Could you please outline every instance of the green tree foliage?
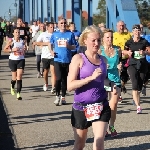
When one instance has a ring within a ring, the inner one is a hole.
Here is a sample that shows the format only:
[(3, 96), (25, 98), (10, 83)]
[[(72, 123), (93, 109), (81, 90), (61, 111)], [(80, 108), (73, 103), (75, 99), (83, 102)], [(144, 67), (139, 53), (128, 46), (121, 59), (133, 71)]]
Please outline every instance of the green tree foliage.
[(145, 26), (149, 23), (150, 19), (150, 0), (135, 0), (135, 5), (136, 3), (138, 13), (141, 23)]
[(104, 22), (102, 23), (106, 23), (106, 1), (104, 0), (99, 0), (98, 6), (97, 7), (98, 13), (93, 15), (93, 24), (98, 25), (98, 24)]

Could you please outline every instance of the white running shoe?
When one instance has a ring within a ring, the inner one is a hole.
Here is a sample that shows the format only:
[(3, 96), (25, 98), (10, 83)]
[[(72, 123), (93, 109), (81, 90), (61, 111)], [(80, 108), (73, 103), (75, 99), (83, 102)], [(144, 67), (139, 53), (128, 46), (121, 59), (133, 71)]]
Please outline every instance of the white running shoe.
[(61, 95), (61, 98), (60, 102), (61, 100), (61, 105), (65, 105), (66, 103), (65, 97), (62, 97)]
[(44, 84), (43, 89), (45, 91), (49, 90), (48, 89), (48, 84)]
[(51, 93), (54, 94), (56, 92), (55, 87), (51, 89)]
[(56, 98), (54, 102), (54, 103), (57, 107), (60, 103), (60, 96), (56, 96)]
[(137, 109), (137, 114), (141, 114), (142, 112), (142, 110), (140, 106), (138, 106)]

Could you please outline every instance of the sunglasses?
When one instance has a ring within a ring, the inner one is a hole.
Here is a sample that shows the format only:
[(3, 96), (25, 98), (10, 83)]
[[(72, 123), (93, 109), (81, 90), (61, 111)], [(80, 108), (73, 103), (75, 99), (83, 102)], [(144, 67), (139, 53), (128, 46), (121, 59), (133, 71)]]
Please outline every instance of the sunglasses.
[(62, 22), (59, 24), (65, 24), (66, 26), (66, 22)]
[(133, 29), (133, 31), (135, 31), (138, 32), (136, 31), (140, 32), (142, 30), (138, 29)]

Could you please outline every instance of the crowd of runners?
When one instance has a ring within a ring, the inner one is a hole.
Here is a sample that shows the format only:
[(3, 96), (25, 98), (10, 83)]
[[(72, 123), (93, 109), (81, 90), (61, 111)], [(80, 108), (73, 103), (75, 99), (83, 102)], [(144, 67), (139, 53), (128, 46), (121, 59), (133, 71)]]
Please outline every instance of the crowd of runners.
[[(132, 92), (134, 105), (136, 105), (137, 114), (143, 113), (140, 103), (140, 94), (146, 95), (146, 85), (148, 84), (150, 72), (150, 43), (149, 36), (144, 34), (142, 24), (137, 24), (133, 25), (132, 32), (128, 31), (124, 22), (120, 20), (117, 24), (117, 31), (115, 32), (111, 29), (107, 29), (103, 23), (96, 25), (87, 26), (82, 32), (76, 30), (75, 23), (71, 22), (69, 24), (65, 18), (59, 18), (58, 23), (54, 22), (48, 22), (42, 23), (38, 21), (33, 21), (33, 25), (28, 25), (28, 23), (23, 21), (18, 17), (16, 25), (2, 22), (0, 26), (0, 51), (2, 51), (2, 46), (5, 41), (6, 43), (3, 51), (10, 53), (9, 58), (9, 65), (12, 75), (10, 85), (11, 89), (10, 90), (12, 95), (16, 95), (17, 100), (22, 100), (21, 94), (22, 84), (22, 77), (24, 72), (26, 55), (29, 50), (29, 44), (32, 43), (32, 50), (36, 56), (37, 75), (34, 77), (43, 78), (43, 90), (47, 91), (50, 84), (52, 85), (51, 92), (54, 96), (54, 103), (56, 106), (60, 105), (64, 105), (67, 103), (65, 99), (66, 95), (66, 91), (75, 91), (72, 109), (71, 122), (73, 128), (75, 141), (73, 150), (83, 150), (87, 136), (88, 127), (92, 126), (94, 135), (93, 150), (104, 150), (104, 138), (109, 134), (108, 129), (112, 137), (117, 136), (117, 132), (115, 128), (115, 123), (117, 111), (117, 104), (123, 101), (121, 94), (127, 92), (126, 86), (127, 82), (131, 82), (132, 86)], [(51, 82), (48, 81), (49, 71), (51, 75)], [(17, 89), (15, 91), (15, 84), (17, 85)]]

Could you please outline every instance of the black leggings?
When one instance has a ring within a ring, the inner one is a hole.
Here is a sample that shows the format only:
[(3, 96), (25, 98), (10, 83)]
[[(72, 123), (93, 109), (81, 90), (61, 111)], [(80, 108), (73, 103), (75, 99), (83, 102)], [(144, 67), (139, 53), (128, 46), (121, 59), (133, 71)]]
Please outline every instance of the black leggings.
[(37, 55), (36, 57), (37, 63), (37, 71), (40, 72), (40, 67), (41, 59), (41, 55)]
[(125, 67), (125, 65), (127, 61), (127, 59), (122, 59), (121, 61), (123, 65), (122, 70), (120, 74), (120, 78), (122, 82), (127, 83), (127, 82), (129, 78), (127, 71), (127, 67)]
[(132, 65), (128, 67), (128, 73), (131, 80), (132, 86), (132, 90), (136, 90), (141, 91), (142, 90), (143, 82), (144, 84), (145, 73), (143, 72), (141, 72), (136, 69), (136, 65)]
[(54, 67), (56, 78), (56, 86), (55, 84), (56, 92), (56, 96), (59, 96), (60, 95), (60, 91), (62, 88), (62, 97), (65, 97), (67, 89), (67, 79), (69, 67), (69, 63), (66, 63), (54, 62)]

